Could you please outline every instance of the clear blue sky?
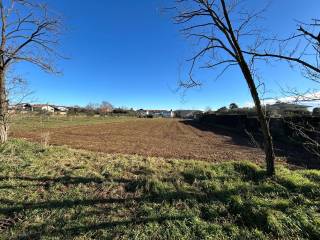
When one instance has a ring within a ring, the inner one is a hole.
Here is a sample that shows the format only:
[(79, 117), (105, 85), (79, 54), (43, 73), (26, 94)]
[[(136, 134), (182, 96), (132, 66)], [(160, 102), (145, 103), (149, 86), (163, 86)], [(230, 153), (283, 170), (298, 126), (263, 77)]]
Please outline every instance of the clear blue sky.
[[(161, 13), (159, 9), (170, 5), (171, 0), (143, 0), (135, 1), (129, 0), (115, 1), (93, 0), (88, 1), (70, 0), (47, 1), (53, 9), (64, 16), (67, 32), (62, 36), (61, 49), (64, 54), (70, 57), (68, 61), (61, 60), (57, 64), (63, 71), (63, 76), (55, 76), (49, 75), (29, 66), (21, 65), (16, 70), (30, 81), (30, 88), (35, 92), (33, 96), (38, 102), (45, 102), (64, 105), (85, 105), (90, 102), (97, 103), (106, 100), (117, 106), (123, 106), (137, 108), (168, 109), (203, 109), (209, 106), (214, 108), (236, 102), (242, 105), (252, 100), (242, 77), (237, 69), (227, 72), (221, 79), (215, 80), (216, 72), (198, 72), (197, 76), (204, 82), (201, 88), (187, 91), (185, 97), (181, 98), (181, 92), (176, 92), (180, 66), (189, 57), (193, 54), (192, 46), (179, 34), (179, 26), (173, 24), (169, 16)], [(292, 32), (296, 25), (294, 19), (306, 21), (319, 16), (320, 0), (273, 0), (271, 6), (266, 14), (265, 24), (267, 28), (275, 32), (286, 34)], [(285, 67), (269, 66), (260, 70), (271, 96), (279, 95), (279, 89), (278, 85), (285, 86), (289, 84), (301, 89), (314, 88), (311, 82), (304, 80), (300, 74)], [(267, 1), (247, 0), (252, 7), (262, 7)]]

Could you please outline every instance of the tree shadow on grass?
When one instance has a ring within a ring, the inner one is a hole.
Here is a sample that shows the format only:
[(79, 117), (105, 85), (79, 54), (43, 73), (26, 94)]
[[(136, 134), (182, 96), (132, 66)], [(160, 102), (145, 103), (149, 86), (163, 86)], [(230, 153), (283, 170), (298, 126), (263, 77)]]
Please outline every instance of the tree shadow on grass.
[[(58, 217), (51, 219), (44, 223), (30, 225), (24, 233), (19, 233), (15, 239), (41, 239), (42, 236), (59, 237), (67, 239), (86, 234), (95, 234), (99, 230), (111, 231), (111, 234), (117, 234), (124, 228), (133, 228), (139, 225), (146, 225), (150, 223), (176, 222), (199, 217), (208, 222), (213, 221), (217, 218), (230, 215), (234, 218), (233, 223), (239, 227), (246, 227), (252, 229), (257, 229), (269, 233), (267, 225), (268, 212), (262, 207), (251, 201), (249, 196), (255, 195), (260, 198), (269, 194), (284, 198), (291, 194), (303, 194), (307, 195), (305, 191), (312, 193), (313, 189), (298, 189), (289, 185), (285, 181), (279, 182), (281, 188), (269, 187), (262, 184), (269, 181), (263, 170), (257, 169), (250, 165), (235, 164), (233, 170), (235, 174), (239, 174), (243, 180), (243, 185), (215, 188), (206, 182), (214, 184), (216, 181), (222, 184), (226, 181), (219, 178), (222, 176), (209, 175), (201, 176), (197, 171), (192, 182), (186, 174), (182, 174), (184, 182), (198, 188), (172, 188), (168, 191), (165, 187), (165, 182), (161, 185), (150, 188), (144, 185), (150, 186), (150, 182), (145, 181), (145, 177), (151, 177), (145, 174), (142, 178), (128, 179), (113, 179), (113, 183), (125, 184), (127, 191), (140, 191), (140, 195), (136, 197), (129, 196), (116, 198), (111, 196), (107, 197), (87, 196), (83, 198), (76, 197), (72, 199), (51, 200), (27, 202), (23, 201), (0, 199), (0, 215), (12, 216), (16, 215), (21, 216), (21, 222), (31, 214), (32, 219), (36, 213), (47, 213), (57, 210)], [(51, 188), (56, 184), (89, 184), (94, 183), (98, 185), (102, 183), (108, 183), (108, 180), (80, 177), (82, 178), (60, 177), (56, 178), (42, 177), (35, 178), (20, 176), (15, 179), (33, 182), (52, 181)], [(181, 202), (190, 206), (200, 207), (200, 216), (191, 211), (190, 214), (182, 211), (177, 214), (159, 213), (156, 207), (164, 205), (174, 207)], [(152, 211), (158, 216), (151, 216), (144, 212), (136, 213), (129, 213), (124, 216), (117, 215), (113, 218), (108, 218), (112, 211), (116, 212), (120, 209), (135, 209), (144, 205), (155, 207)], [(293, 206), (280, 203), (276, 203), (269, 208), (275, 211), (282, 211)], [(64, 219), (63, 215), (71, 210), (73, 222), (68, 224), (69, 219)], [(228, 210), (213, 210), (219, 204)], [(87, 221), (86, 217), (95, 218), (95, 221)], [(3, 176), (2, 180), (9, 179)]]
[(117, 227), (133, 227), (139, 225), (151, 223), (157, 223), (161, 224), (162, 222), (169, 221), (179, 221), (187, 219), (190, 216), (185, 216), (165, 216), (149, 218), (118, 221), (103, 222), (96, 224), (91, 224), (73, 227), (70, 227), (62, 229), (57, 229), (45, 231), (41, 230), (49, 226), (45, 224), (41, 225), (34, 228), (29, 232), (21, 235), (16, 238), (18, 240), (40, 239), (44, 236), (55, 237), (61, 237), (63, 236), (66, 240), (66, 237), (71, 238), (90, 232), (101, 230), (101, 229), (106, 230), (111, 230)]
[(0, 176), (0, 181), (4, 181), (9, 180), (19, 181), (18, 183), (14, 184), (2, 184), (0, 185), (0, 189), (14, 189), (18, 188), (35, 187), (42, 187), (46, 189), (50, 188), (50, 186), (51, 186), (58, 183), (68, 186), (80, 184), (87, 184), (92, 183), (99, 184), (103, 182), (103, 180), (99, 178), (76, 177), (67, 176), (52, 178), (54, 177), (38, 177), (22, 176), (12, 177), (4, 176)]
[(65, 175), (67, 176), (57, 177), (47, 177), (49, 176), (44, 177), (40, 177), (22, 176), (9, 177), (7, 176), (0, 176), (0, 181), (7, 180), (17, 180), (34, 182), (53, 183), (53, 184), (58, 183), (71, 185), (76, 184), (98, 183), (102, 183), (104, 179), (99, 178), (79, 177), (73, 177), (69, 176)]

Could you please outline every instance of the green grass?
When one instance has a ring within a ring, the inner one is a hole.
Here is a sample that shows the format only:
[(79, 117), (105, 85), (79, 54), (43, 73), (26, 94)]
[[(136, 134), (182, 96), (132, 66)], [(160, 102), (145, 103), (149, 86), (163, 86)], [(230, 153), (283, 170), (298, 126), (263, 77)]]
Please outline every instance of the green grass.
[[(132, 121), (133, 117), (128, 117), (124, 116), (116, 117), (109, 116), (105, 117), (95, 116), (66, 116), (52, 115), (54, 116), (46, 115), (13, 115), (11, 122), (11, 130), (15, 131), (16, 130), (27, 130), (25, 131), (35, 130), (41, 128), (47, 129), (50, 128), (55, 128), (72, 126), (87, 125), (97, 124), (110, 123), (128, 121)], [(139, 119), (134, 119), (137, 120)]]
[(45, 148), (40, 145), (14, 139), (0, 148), (0, 239), (320, 239), (320, 170), (290, 170), (283, 166), (278, 166), (277, 176), (271, 179), (266, 177), (262, 168), (250, 162), (214, 164), (199, 161), (165, 160), (161, 158), (147, 158), (138, 156), (112, 155), (75, 150), (59, 147), (51, 147)]

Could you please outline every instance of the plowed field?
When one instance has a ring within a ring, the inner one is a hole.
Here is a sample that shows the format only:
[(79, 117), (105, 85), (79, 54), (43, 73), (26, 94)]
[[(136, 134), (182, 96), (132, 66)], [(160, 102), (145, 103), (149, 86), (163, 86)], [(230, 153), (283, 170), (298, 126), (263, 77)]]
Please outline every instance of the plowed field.
[(39, 142), (47, 141), (50, 145), (66, 145), (73, 148), (110, 153), (136, 154), (144, 156), (153, 156), (169, 158), (190, 159), (213, 161), (238, 160), (244, 160), (259, 161), (263, 160), (262, 150), (251, 147), (247, 144), (247, 139), (239, 136), (234, 136), (219, 134), (212, 131), (204, 131), (178, 120), (168, 119), (133, 119), (128, 121), (100, 123), (84, 125), (76, 125), (53, 127), (43, 127), (27, 129), (19, 128), (13, 129), (12, 136)]

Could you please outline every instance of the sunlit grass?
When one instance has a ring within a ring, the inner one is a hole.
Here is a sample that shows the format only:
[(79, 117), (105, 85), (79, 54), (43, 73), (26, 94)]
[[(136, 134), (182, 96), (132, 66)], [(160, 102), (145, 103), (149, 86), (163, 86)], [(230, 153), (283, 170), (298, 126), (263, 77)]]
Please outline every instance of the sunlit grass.
[(185, 160), (167, 160), (160, 158), (147, 158), (139, 156), (102, 154), (57, 147), (45, 147), (19, 140), (14, 140), (1, 147), (0, 166), (0, 239), (160, 239), (320, 239), (320, 170), (290, 170), (283, 166), (278, 166), (276, 178), (266, 178), (263, 168), (250, 162), (235, 162), (214, 164), (206, 162)]
[(98, 124), (119, 122), (128, 121), (132, 121), (133, 117), (119, 116), (120, 117), (114, 116), (116, 117), (108, 116), (78, 116), (70, 116), (48, 115), (26, 115), (20, 114), (22, 115), (15, 115), (11, 117), (11, 130), (14, 131), (20, 130), (27, 131), (40, 129), (44, 129), (64, 127), (72, 126), (87, 125)]

